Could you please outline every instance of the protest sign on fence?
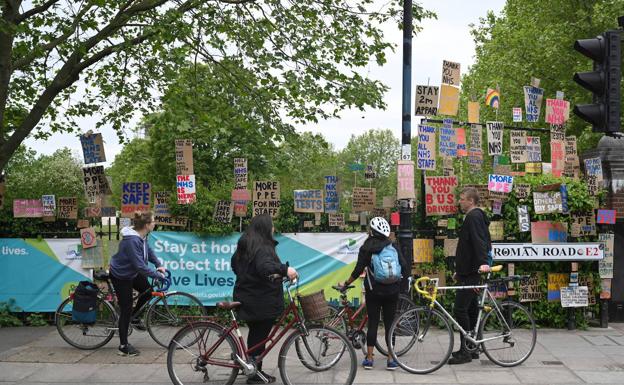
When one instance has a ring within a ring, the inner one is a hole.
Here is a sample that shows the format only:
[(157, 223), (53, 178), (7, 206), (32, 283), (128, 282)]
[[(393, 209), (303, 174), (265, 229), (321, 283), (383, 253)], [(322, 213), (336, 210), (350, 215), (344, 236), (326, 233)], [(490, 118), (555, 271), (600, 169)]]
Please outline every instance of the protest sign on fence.
[(596, 225), (595, 218), (593, 213), (582, 213), (571, 215), (571, 224), (570, 235), (573, 237), (578, 237), (585, 236), (596, 235)]
[(328, 214), (328, 219), (330, 228), (331, 227), (341, 227), (345, 225), (344, 217), (344, 213), (330, 213), (332, 214)]
[(510, 147), (511, 163), (526, 163), (528, 158), (527, 157), (526, 131), (512, 130), (510, 132)]
[(544, 296), (540, 289), (540, 282), (542, 278), (542, 272), (536, 272), (531, 274), (527, 282), (521, 282), (520, 287), (520, 302), (533, 302), (542, 300)]
[(513, 187), (513, 177), (508, 175), (489, 174), (488, 181), (488, 190), (493, 192), (510, 193)]
[(536, 214), (559, 213), (563, 212), (561, 191), (553, 191), (539, 192), (533, 191), (533, 197), (534, 209)]
[(476, 124), (480, 123), (480, 106), (479, 102), (468, 101), (468, 123), (472, 124)]
[(456, 256), (456, 251), (459, 239), (458, 238), (454, 238), (452, 239), (444, 239), (444, 256), (447, 257), (452, 257)]
[(213, 219), (215, 222), (224, 223), (230, 223), (232, 220), (233, 210), (233, 206), (232, 201), (224, 200), (218, 200), (215, 205)]
[(518, 207), (517, 205), (518, 217), (518, 223), (520, 231), (521, 232), (527, 232), (531, 230), (531, 226), (528, 208), (526, 205), (519, 205)]
[(43, 217), (43, 208), (41, 199), (13, 199), (13, 216), (16, 218), (38, 218)]
[(419, 125), (418, 134), (417, 159), (417, 168), (421, 170), (436, 170), (436, 127)]
[(304, 213), (320, 213), (324, 212), (323, 191), (319, 189), (317, 190), (294, 190), (294, 211)]
[(274, 219), (279, 214), (280, 202), (280, 185), (279, 181), (254, 181), (253, 198), (253, 216), (265, 213), (270, 214)]
[(363, 212), (372, 211), (375, 206), (376, 198), (376, 188), (370, 188), (354, 187), (352, 194), (352, 210), (355, 212)]
[(338, 213), (339, 209), (339, 198), (337, 186), (338, 182), (338, 177), (331, 175), (329, 176), (325, 176), (325, 194), (324, 198), (325, 202), (325, 207), (324, 209), (326, 213)]
[(601, 158), (590, 158), (584, 160), (585, 168), (586, 173), (588, 177), (593, 175), (596, 183), (599, 184), (603, 181), (603, 175), (601, 163)]
[(104, 166), (91, 166), (83, 167), (83, 179), (88, 203), (95, 204), (99, 198), (105, 195), (109, 195), (112, 193), (109, 186), (104, 170)]
[(512, 118), (513, 122), (522, 122), (522, 108), (517, 107), (513, 107), (515, 108), (512, 108)]
[(499, 241), (504, 239), (504, 222), (502, 221), (492, 221), (489, 225), (489, 230), (490, 236), (492, 241)]
[(248, 179), (247, 158), (234, 158), (234, 171), (235, 185), (235, 189), (247, 189)]
[(414, 263), (429, 263), (433, 262), (434, 244), (434, 239), (413, 239), (413, 259)]
[(455, 190), (458, 185), (458, 180), (456, 176), (443, 177), (435, 176), (427, 176), (425, 179), (425, 192), (426, 216), (440, 215), (449, 215), (457, 213), (457, 205), (455, 197)]
[(536, 222), (532, 222), (531, 227), (531, 241), (534, 243), (561, 243), (567, 241), (567, 223), (547, 221), (538, 221)]
[(615, 224), (616, 220), (616, 210), (600, 209), (597, 212), (597, 217), (596, 222), (600, 224)]
[(42, 213), (44, 217), (53, 217), (55, 216), (56, 204), (55, 195), (43, 195), (41, 199), (42, 207)]
[(83, 249), (87, 249), (89, 248), (96, 247), (97, 243), (97, 240), (94, 228), (92, 227), (88, 227), (84, 228), (81, 228), (80, 231), (81, 244)]
[(476, 124), (471, 126), (470, 131), (470, 141), (468, 157), (468, 163), (473, 167), (470, 169), (480, 170), (483, 162), (482, 141), (482, 129), (481, 125)]
[(514, 187), (515, 194), (517, 199), (526, 199), (530, 196), (531, 192), (531, 185), (529, 184), (515, 184)]
[(397, 178), (397, 199), (416, 199), (414, 184), (414, 161), (398, 161)]
[(615, 235), (611, 233), (600, 233), (598, 239), (599, 241), (604, 243), (604, 258), (599, 261), (599, 274), (600, 278), (613, 278), (614, 251), (614, 243)]
[(544, 90), (540, 88), (531, 86), (524, 86), (525, 109), (526, 113), (526, 122), (537, 122), (539, 119), (540, 112), (543, 98)]
[(151, 184), (144, 182), (126, 182), (122, 184), (121, 205), (121, 217), (131, 218), (134, 217), (134, 212), (138, 211), (143, 212), (151, 210)]
[[(444, 119), (445, 124), (440, 128), (439, 141), (439, 146), (440, 156), (445, 157), (457, 157), (457, 143), (455, 130), (452, 126), (452, 119)], [(450, 121), (450, 124), (446, 123)]]
[(560, 296), (561, 306), (565, 308), (568, 307), (584, 307), (588, 306), (588, 286), (569, 286), (567, 287), (560, 287)]
[(103, 143), (102, 136), (99, 132), (95, 134), (88, 132), (89, 133), (80, 136), (80, 140), (82, 147), (84, 159), (84, 163), (87, 164), (105, 162), (106, 160)]
[(467, 155), (466, 133), (464, 128), (458, 128), (454, 131), (456, 131), (457, 145), (457, 156), (462, 157), (468, 156)]
[(175, 142), (176, 171), (176, 175), (194, 175), (193, 160), (193, 150), (192, 152), (193, 145), (191, 139), (176, 139)]
[(493, 122), (491, 121), (486, 123), (488, 143), (488, 155), (502, 155), (503, 151), (503, 145), (502, 141), (503, 135), (503, 130), (504, 122)]
[(57, 219), (77, 219), (78, 215), (78, 202), (76, 197), (59, 197), (58, 201), (57, 210)]
[(526, 136), (527, 162), (542, 162), (541, 153), (541, 141), (540, 137), (536, 136)]
[(460, 82), (460, 67), (461, 67), (460, 63), (453, 62), (445, 60), (443, 60), (442, 73), (442, 79), (441, 83), (450, 85), (459, 86)]
[(547, 280), (548, 278), (547, 285), (548, 290), (547, 295), (548, 301), (560, 301), (560, 287), (567, 287), (569, 282), (569, 274), (565, 273), (548, 273)]
[(562, 100), (558, 99), (546, 99), (546, 111), (545, 120), (547, 123), (560, 125), (565, 123), (569, 118), (569, 113), (570, 105), (569, 101)]
[(601, 286), (600, 299), (611, 299), (611, 283), (612, 279), (608, 278), (604, 278), (606, 279), (601, 279)]
[(366, 180), (370, 182), (371, 181), (377, 177), (376, 173), (374, 170), (374, 166), (370, 164), (369, 163), (366, 167), (365, 173), (364, 175)]
[(424, 116), (433, 116), (438, 115), (439, 88), (435, 86), (428, 86), (420, 85), (416, 86), (415, 103), (415, 115)]
[(191, 204), (196, 202), (196, 190), (195, 175), (177, 175), (176, 187), (177, 189), (177, 200), (178, 204)]
[(459, 103), (459, 88), (451, 85), (443, 84), (442, 83), (441, 88), (439, 102), (439, 107), (438, 111), (439, 115), (456, 116), (458, 111)]

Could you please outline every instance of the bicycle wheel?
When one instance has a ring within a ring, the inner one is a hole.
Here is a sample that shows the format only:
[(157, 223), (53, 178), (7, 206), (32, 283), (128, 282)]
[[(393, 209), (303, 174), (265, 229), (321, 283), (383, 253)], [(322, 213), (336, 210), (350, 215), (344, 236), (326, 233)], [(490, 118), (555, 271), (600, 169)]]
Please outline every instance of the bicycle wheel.
[(489, 359), (498, 365), (505, 367), (510, 367), (518, 365), (523, 362), (531, 355), (536, 343), (536, 328), (534, 319), (527, 309), (523, 306), (517, 303), (508, 301), (499, 304), (500, 313), (494, 306), (491, 311), (486, 313), (481, 323), (479, 330), (480, 339), (493, 339), (482, 343), (484, 352)]
[(95, 323), (91, 324), (86, 324), (74, 321), (73, 322), (72, 315), (73, 298), (69, 297), (62, 302), (55, 313), (55, 321), (56, 327), (61, 337), (69, 344), (77, 348), (87, 350), (96, 349), (105, 345), (112, 339), (117, 328), (117, 315), (114, 309), (110, 303), (98, 297), (96, 304), (97, 313)]
[[(279, 353), (278, 365), (283, 383), (287, 385), (303, 382), (307, 383), (334, 384), (352, 385), (357, 371), (356, 353), (345, 336), (334, 329), (318, 326), (307, 327), (307, 335), (298, 330), (294, 332), (286, 339)], [(301, 348), (298, 352), (291, 347), (298, 344)]]
[(446, 363), (452, 351), (454, 338), (453, 330), (445, 316), (437, 310), (426, 307), (418, 307), (407, 311), (396, 319), (390, 329), (390, 334), (394, 341), (394, 345), (390, 346), (390, 353), (393, 359), (397, 361), (400, 367), (411, 373), (424, 374), (432, 372), (438, 369)]
[(201, 384), (208, 384), (231, 385), (235, 380), (238, 372), (237, 363), (232, 359), (238, 352), (237, 346), (231, 335), (223, 335), (225, 329), (217, 324), (206, 322), (197, 322), (180, 329), (174, 336), (169, 344), (167, 356), (167, 368), (171, 381), (176, 385)]
[[(400, 294), (398, 299), (397, 306), (394, 319), (396, 319), (402, 314), (408, 310), (417, 307), (408, 295)], [(388, 351), (385, 336), (385, 330), (386, 328), (383, 322), (380, 322), (379, 325), (377, 338), (375, 346), (378, 352), (386, 357), (388, 355)], [(397, 355), (401, 355), (401, 352), (397, 352)]]
[(159, 298), (150, 305), (146, 315), (146, 327), (151, 337), (160, 345), (167, 348), (171, 339), (179, 329), (179, 328), (187, 323), (185, 317), (192, 316), (202, 316), (207, 315), (207, 311), (201, 302), (195, 297), (190, 294), (182, 292), (170, 292)]

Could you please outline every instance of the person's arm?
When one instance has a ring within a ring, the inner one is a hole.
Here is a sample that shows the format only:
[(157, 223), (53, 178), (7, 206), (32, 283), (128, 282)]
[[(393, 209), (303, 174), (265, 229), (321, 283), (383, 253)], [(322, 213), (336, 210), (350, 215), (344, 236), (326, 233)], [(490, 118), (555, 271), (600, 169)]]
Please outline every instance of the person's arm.
[(162, 278), (163, 275), (148, 266), (144, 259), (144, 251), (142, 242), (133, 240), (129, 248), (131, 255), (129, 259), (132, 265), (140, 274), (148, 277), (157, 278)]
[(147, 246), (146, 245), (148, 253), (148, 258), (149, 262), (153, 263), (156, 267), (156, 268), (160, 268), (162, 265), (158, 259), (155, 255), (151, 247)]
[[(467, 216), (468, 223), (464, 222), (464, 226), (468, 225), (470, 238), (476, 260), (481, 270), (487, 271), (486, 266), (489, 268), (488, 262), (489, 240), (489, 230), (484, 219), (485, 218), (477, 218), (473, 216)], [(479, 213), (480, 215), (484, 215), (483, 213)]]
[(366, 255), (368, 254), (364, 249), (366, 248), (360, 247), (358, 254), (358, 259), (356, 264), (350, 276), (344, 283), (345, 286), (348, 286), (362, 274), (367, 265), (367, 261), (370, 261), (370, 256)]
[(260, 249), (254, 259), (255, 266), (259, 274), (263, 277), (267, 277), (273, 274), (279, 274), (286, 278), (288, 272), (288, 264), (283, 264), (273, 257), (272, 253), (268, 250)]

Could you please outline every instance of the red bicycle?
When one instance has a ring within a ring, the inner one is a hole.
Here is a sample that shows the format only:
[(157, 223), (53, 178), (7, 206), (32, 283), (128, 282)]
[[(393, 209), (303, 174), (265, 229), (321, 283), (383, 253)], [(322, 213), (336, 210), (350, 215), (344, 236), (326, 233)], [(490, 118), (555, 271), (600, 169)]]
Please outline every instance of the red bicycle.
[[(230, 311), (232, 319), (227, 327), (208, 321), (192, 321), (175, 335), (168, 346), (167, 365), (170, 378), (175, 385), (182, 385), (204, 383), (231, 385), (240, 371), (249, 378), (256, 375), (269, 382), (257, 368), (256, 363), (261, 362), (286, 334), (289, 330), (294, 329), (287, 337), (280, 350), (278, 358), (278, 367), (283, 384), (291, 385), (304, 379), (306, 383), (326, 383), (352, 385), (357, 371), (356, 355), (346, 336), (334, 329), (324, 326), (308, 326), (291, 292), (292, 282), (285, 282), (287, 290), (289, 302), (279, 320), (274, 326), (266, 340), (253, 347), (247, 347), (233, 310), (242, 305), (240, 302), (221, 302), (216, 306)], [(248, 353), (263, 344), (267, 344), (265, 351), (254, 361)]]

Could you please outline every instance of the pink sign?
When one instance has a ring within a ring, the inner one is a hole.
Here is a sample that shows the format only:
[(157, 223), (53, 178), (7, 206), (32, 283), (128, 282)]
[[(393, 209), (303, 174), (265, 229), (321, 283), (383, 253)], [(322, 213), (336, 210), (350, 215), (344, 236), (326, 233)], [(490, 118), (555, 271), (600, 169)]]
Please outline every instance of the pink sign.
[(42, 203), (40, 199), (15, 199), (13, 202), (13, 212), (15, 218), (36, 218), (43, 217), (43, 208)]
[(400, 215), (398, 212), (394, 212), (392, 213), (391, 214), (391, 225), (396, 226), (400, 225)]
[(410, 161), (399, 161), (398, 165), (397, 176), (397, 199), (415, 199), (414, 178), (414, 162)]
[(251, 194), (249, 190), (245, 189), (234, 189), (236, 190), (232, 190), (231, 196), (231, 200), (234, 201), (250, 201), (251, 199)]
[(489, 191), (498, 192), (509, 193), (512, 191), (513, 183), (513, 176), (505, 175), (489, 174), (488, 189)]
[(466, 136), (465, 129), (463, 128), (457, 128), (456, 130), (457, 146), (457, 156), (462, 157), (468, 156), (467, 155)]
[(546, 99), (546, 122), (552, 124), (564, 124), (568, 120), (569, 116), (569, 111), (570, 105), (568, 101), (557, 99)]
[(561, 177), (563, 171), (565, 166), (565, 144), (563, 141), (555, 140), (551, 142), (551, 157), (552, 171), (552, 175), (556, 177)]

